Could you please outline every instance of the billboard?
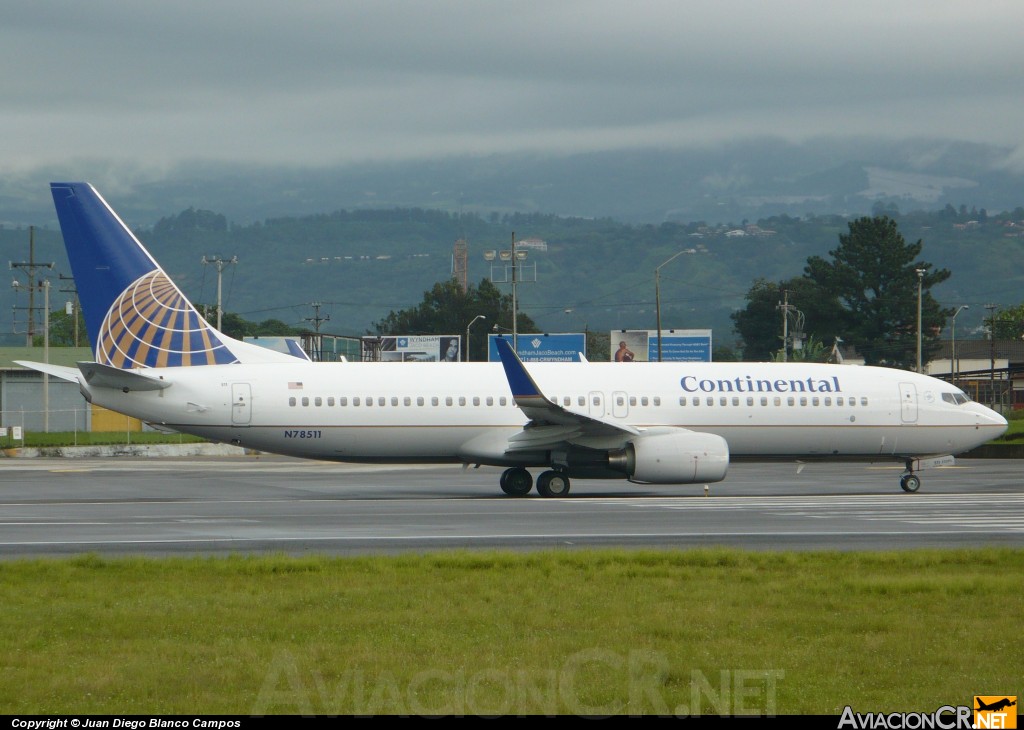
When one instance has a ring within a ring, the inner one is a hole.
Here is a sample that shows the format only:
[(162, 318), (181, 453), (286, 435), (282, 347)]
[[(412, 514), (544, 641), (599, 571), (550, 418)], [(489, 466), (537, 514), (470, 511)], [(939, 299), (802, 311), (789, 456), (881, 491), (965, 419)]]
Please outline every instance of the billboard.
[(375, 341), (380, 339), (379, 361), (384, 362), (458, 362), (461, 358), (461, 337), (457, 335), (442, 335), (404, 336), (400, 335), (368, 338)]
[[(517, 353), (523, 362), (580, 362), (580, 352), (585, 351), (585, 333), (560, 333), (546, 334), (519, 334), (517, 338)], [(511, 342), (512, 338), (510, 334), (498, 335), (491, 333), (488, 337), (488, 361), (500, 361), (495, 340), (500, 336)]]
[[(712, 362), (712, 329), (694, 329), (684, 330), (662, 329), (661, 360), (675, 362)], [(658, 330), (612, 330), (610, 334), (610, 360), (614, 362), (625, 362), (658, 361)]]

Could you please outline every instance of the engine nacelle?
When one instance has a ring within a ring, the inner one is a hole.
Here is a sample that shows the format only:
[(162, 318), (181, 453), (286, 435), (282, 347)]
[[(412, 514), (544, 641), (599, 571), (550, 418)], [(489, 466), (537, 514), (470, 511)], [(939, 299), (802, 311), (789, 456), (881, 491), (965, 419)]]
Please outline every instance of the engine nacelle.
[(680, 429), (640, 435), (623, 449), (609, 453), (609, 466), (627, 475), (631, 481), (654, 484), (679, 484), (717, 482), (725, 478), (729, 464), (729, 450), (727, 442), (720, 436)]

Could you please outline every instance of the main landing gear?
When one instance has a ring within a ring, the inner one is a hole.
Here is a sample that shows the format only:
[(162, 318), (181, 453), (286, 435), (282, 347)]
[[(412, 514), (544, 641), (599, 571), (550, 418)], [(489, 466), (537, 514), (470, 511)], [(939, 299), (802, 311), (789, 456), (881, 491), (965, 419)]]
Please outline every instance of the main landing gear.
[(921, 479), (913, 473), (912, 462), (913, 461), (907, 460), (906, 464), (907, 472), (902, 475), (900, 479), (900, 485), (903, 490), (908, 493), (914, 493), (918, 491), (921, 485)]
[[(500, 487), (506, 495), (518, 497), (526, 496), (531, 490), (533, 486), (533, 479), (529, 471), (521, 467), (513, 467), (504, 471), (500, 479)], [(544, 497), (563, 497), (569, 494), (570, 488), (570, 481), (566, 473), (556, 470), (549, 470), (544, 472), (538, 477), (536, 486), (538, 494)]]

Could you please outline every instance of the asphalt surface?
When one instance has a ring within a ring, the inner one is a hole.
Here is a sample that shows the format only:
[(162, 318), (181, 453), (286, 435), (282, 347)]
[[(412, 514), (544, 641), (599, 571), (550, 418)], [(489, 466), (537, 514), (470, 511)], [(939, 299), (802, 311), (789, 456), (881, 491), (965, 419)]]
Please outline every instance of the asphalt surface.
[(0, 461), (0, 558), (94, 554), (188, 555), (261, 553), (349, 555), (461, 549), (519, 549), (609, 547), (682, 548), (723, 545), (760, 550), (862, 550), (998, 545), (1024, 547), (1024, 468), (1019, 460), (960, 459), (956, 466), (921, 471), (922, 487), (917, 494), (904, 494), (897, 484), (902, 468), (895, 464), (733, 464), (726, 481), (707, 485), (652, 487), (617, 481), (574, 480), (569, 498), (506, 498), (497, 486), (500, 469), (462, 469), (457, 466), (402, 467), (333, 464), (266, 456), (232, 458), (9, 459)]

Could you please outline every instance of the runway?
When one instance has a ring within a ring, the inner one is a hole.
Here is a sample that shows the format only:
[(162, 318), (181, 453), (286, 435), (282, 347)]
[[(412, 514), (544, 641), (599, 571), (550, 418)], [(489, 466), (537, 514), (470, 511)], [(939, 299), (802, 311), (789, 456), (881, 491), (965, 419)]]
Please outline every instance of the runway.
[(232, 459), (12, 459), (0, 462), (0, 557), (5, 559), (83, 554), (155, 556), (268, 553), (347, 555), (462, 549), (519, 549), (599, 547), (685, 548), (722, 545), (761, 550), (809, 550), (906, 549), (924, 547), (1024, 546), (1024, 485), (1019, 460), (961, 460), (956, 466), (922, 471), (923, 487), (914, 495), (898, 489), (899, 465), (839, 464), (734, 464), (726, 481), (705, 486), (649, 487), (618, 481), (573, 481), (572, 494), (565, 499), (508, 498), (497, 489), (498, 469), (346, 465), (261, 456)]

